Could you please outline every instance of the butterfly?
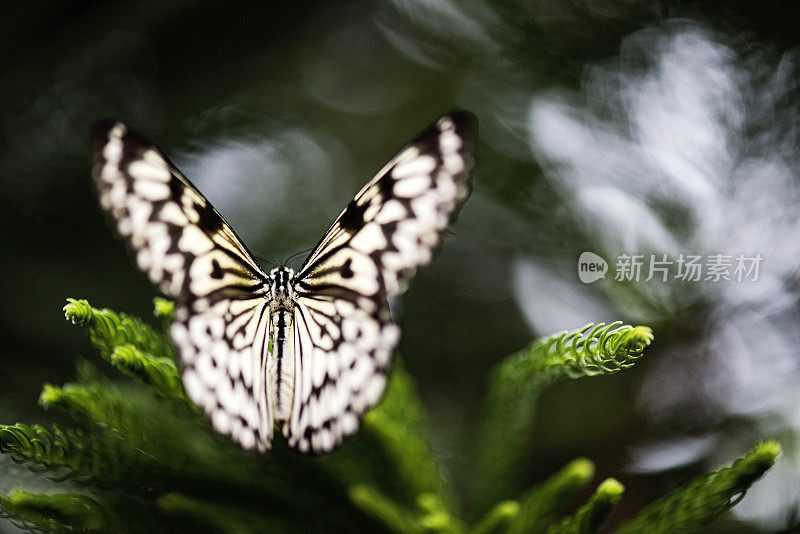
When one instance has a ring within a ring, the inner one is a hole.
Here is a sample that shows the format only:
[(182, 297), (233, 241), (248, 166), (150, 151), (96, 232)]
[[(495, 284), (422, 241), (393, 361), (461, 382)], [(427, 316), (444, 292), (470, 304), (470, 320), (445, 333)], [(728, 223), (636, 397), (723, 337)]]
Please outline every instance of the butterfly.
[(170, 335), (180, 357), (184, 387), (189, 397), (205, 412), (215, 430), (229, 436), (243, 448), (269, 450), (276, 424), (291, 447), (306, 453), (328, 453), (358, 429), (362, 415), (378, 402), (384, 389), (391, 358), (401, 335), (390, 314), (388, 301), (402, 293), (417, 268), (428, 263), (446, 228), (470, 193), (476, 136), (474, 118), (464, 111), (444, 115), (403, 148), (355, 195), (296, 272), (285, 265), (266, 272), (214, 207), (153, 144), (120, 122), (103, 121), (94, 128), (92, 145), (92, 174), (100, 205), (134, 256), (137, 267), (176, 304)]

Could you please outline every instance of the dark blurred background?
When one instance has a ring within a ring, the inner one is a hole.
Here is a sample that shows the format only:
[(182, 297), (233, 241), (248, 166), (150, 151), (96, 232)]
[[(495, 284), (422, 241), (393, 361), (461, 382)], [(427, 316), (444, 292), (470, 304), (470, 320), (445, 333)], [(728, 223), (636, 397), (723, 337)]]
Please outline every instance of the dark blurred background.
[[(653, 326), (657, 341), (634, 371), (559, 385), (543, 397), (534, 444), (536, 462), (524, 468), (532, 484), (579, 454), (598, 462), (600, 477), (617, 476), (627, 487), (619, 518), (699, 473), (721, 466), (765, 437), (777, 437), (786, 453), (718, 529), (775, 531), (795, 524), (800, 488), (797, 436), (800, 431), (800, 315), (796, 274), (800, 255), (798, 55), (800, 8), (795, 2), (657, 2), (626, 0), (253, 2), (232, 0), (130, 3), (33, 1), (4, 11), (0, 35), (0, 191), (2, 195), (0, 409), (2, 422), (46, 420), (36, 401), (43, 381), (68, 382), (79, 354), (95, 358), (82, 331), (65, 323), (61, 310), (66, 296), (148, 317), (156, 291), (136, 269), (105, 224), (90, 188), (88, 134), (96, 119), (121, 118), (158, 144), (224, 215), (255, 254), (278, 261), (313, 245), (357, 190), (412, 136), (450, 108), (470, 109), (480, 120), (479, 156), (474, 193), (432, 265), (421, 271), (400, 304), (401, 351), (429, 412), (437, 452), (461, 494), (469, 493), (470, 454), (488, 369), (535, 337), (591, 322), (619, 320)], [(577, 257), (592, 250), (613, 265), (620, 254), (762, 254), (761, 272), (756, 282), (615, 281), (612, 275), (588, 286), (577, 279)], [(14, 478), (0, 476), (0, 491), (7, 492)]]

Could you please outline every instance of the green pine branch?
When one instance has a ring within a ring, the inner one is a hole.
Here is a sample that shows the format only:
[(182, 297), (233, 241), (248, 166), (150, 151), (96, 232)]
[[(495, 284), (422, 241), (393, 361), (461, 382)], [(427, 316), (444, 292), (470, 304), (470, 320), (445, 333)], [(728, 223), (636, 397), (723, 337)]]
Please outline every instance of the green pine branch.
[(162, 297), (154, 297), (153, 300), (154, 312), (154, 316), (162, 320), (162, 327), (165, 332), (167, 331), (174, 317), (175, 309), (174, 302)]
[(616, 322), (609, 325), (588, 325), (583, 328), (538, 340), (522, 351), (503, 360), (492, 372), (478, 444), (478, 469), (475, 502), (480, 509), (485, 509), (493, 502), (511, 496), (520, 488), (516, 477), (530, 447), (529, 438), (533, 426), (537, 401), (543, 391), (555, 382), (563, 379), (614, 373), (634, 365), (653, 338), (652, 330), (643, 326), (629, 326)]
[(449, 486), (443, 479), (440, 468), (428, 444), (427, 435), (427, 423), (422, 405), (412, 380), (403, 366), (402, 361), (398, 358), (393, 367), (391, 379), (383, 399), (377, 408), (367, 413), (364, 418), (364, 430), (377, 438), (397, 469), (397, 474), (414, 497), (424, 494), (436, 495), (441, 501), (451, 503), (454, 499)]
[(548, 534), (594, 534), (599, 532), (602, 527), (607, 521), (621, 498), (624, 490), (623, 486), (617, 480), (610, 478), (601, 483), (588, 502), (578, 509), (574, 514), (548, 529)]
[[(198, 415), (201, 411), (189, 400), (184, 391), (180, 373), (175, 362), (174, 350), (164, 334), (156, 331), (139, 319), (105, 309), (94, 308), (85, 300), (68, 299), (68, 304), (64, 307), (66, 318), (73, 323), (85, 326), (92, 343), (106, 360), (117, 368), (125, 375), (139, 379), (161, 397), (181, 401)], [(162, 319), (165, 331), (172, 319), (174, 308), (173, 302), (157, 297), (154, 301), (154, 315)]]
[(292, 523), (284, 519), (273, 517), (269, 517), (233, 506), (186, 496), (178, 493), (169, 493), (158, 498), (156, 502), (160, 513), (166, 516), (172, 521), (180, 525), (180, 530), (186, 532), (194, 532), (211, 530), (219, 533), (242, 534), (265, 532), (292, 532)]
[[(464, 528), (457, 519), (453, 504), (455, 499), (450, 486), (442, 476), (442, 472), (427, 441), (427, 424), (423, 408), (412, 380), (405, 369), (401, 359), (397, 357), (385, 393), (380, 403), (364, 417), (362, 430), (353, 442), (345, 444), (340, 451), (319, 460), (340, 479), (346, 481), (352, 501), (369, 515), (380, 520), (391, 530), (398, 532), (461, 532)], [(364, 459), (370, 457), (379, 461), (365, 464)]]
[(46, 471), (59, 474), (60, 479), (89, 474), (81, 469), (84, 464), (85, 451), (89, 449), (90, 445), (83, 433), (79, 431), (65, 431), (56, 426), (51, 429), (41, 425), (28, 425), (21, 422), (14, 425), (0, 425), (0, 453), (7, 454), (15, 461), (26, 464), (30, 470), (39, 472)]
[(358, 484), (351, 487), (350, 494), (352, 501), (365, 512), (379, 521), (391, 531), (400, 534), (460, 534), (466, 531), (462, 522), (452, 514), (437, 496), (429, 493), (422, 494), (417, 498), (416, 506), (410, 507), (396, 502), (371, 486)]
[[(174, 357), (174, 350), (171, 344), (164, 334), (155, 330), (138, 318), (132, 317), (125, 314), (118, 314), (112, 310), (94, 308), (85, 299), (73, 299), (69, 298), (63, 309), (67, 320), (74, 324), (81, 325), (86, 328), (93, 346), (99, 350), (104, 359), (109, 360), (115, 348), (122, 345), (132, 345), (149, 354), (163, 356)], [(155, 303), (157, 313), (168, 314), (171, 318), (168, 301), (161, 299)]]
[(579, 492), (588, 486), (595, 473), (595, 465), (586, 458), (579, 458), (574, 460), (540, 485), (528, 491), (520, 501), (519, 511), (509, 525), (507, 532), (511, 534), (530, 534), (545, 531), (569, 505)]
[(405, 508), (376, 489), (364, 484), (354, 484), (349, 490), (350, 499), (366, 513), (380, 522), (392, 532), (399, 534), (417, 534), (423, 532), (417, 518), (409, 508)]
[(653, 533), (687, 533), (700, 532), (715, 519), (739, 502), (751, 485), (767, 471), (774, 463), (781, 450), (780, 445), (774, 441), (767, 441), (758, 445), (749, 453), (736, 461), (730, 466), (695, 479), (686, 485), (644, 508), (636, 518), (626, 523), (617, 530), (616, 534)]
[[(21, 424), (0, 426), (0, 452), (57, 481), (76, 480), (88, 493), (43, 494), (17, 490), (0, 499), (0, 513), (30, 531), (53, 532), (150, 532), (156, 529), (226, 532), (349, 530), (355, 532), (439, 533), (443, 534), (597, 533), (613, 510), (622, 493), (622, 486), (612, 478), (600, 484), (592, 497), (571, 516), (562, 517), (573, 499), (591, 482), (595, 468), (589, 460), (579, 458), (517, 499), (494, 500), (484, 497), (487, 514), (469, 529), (460, 518), (455, 496), (428, 443), (426, 416), (411, 378), (398, 358), (382, 401), (364, 417), (362, 430), (334, 453), (321, 458), (305, 457), (292, 452), (278, 433), (269, 456), (241, 452), (228, 438), (217, 435), (186, 398), (167, 337), (138, 319), (91, 307), (86, 301), (70, 300), (65, 310), (68, 319), (84, 326), (103, 358), (132, 380), (109, 380), (88, 363), (79, 363), (77, 381), (60, 386), (45, 384), (39, 401), (44, 407), (61, 409), (79, 425), (77, 430)], [(513, 468), (520, 463), (540, 392), (557, 380), (617, 372), (633, 364), (653, 338), (649, 328), (614, 325), (590, 327), (540, 340), (501, 363), (491, 375), (482, 448), (491, 440), (491, 453), (480, 466), (477, 490), (483, 496), (514, 491)], [(622, 526), (620, 532), (695, 532), (736, 503), (747, 488), (771, 465), (779, 449), (776, 443), (766, 442), (728, 468), (699, 479), (644, 509), (639, 517)], [(155, 314), (167, 329), (174, 310), (172, 303), (158, 298)]]
[(3, 511), (3, 515), (12, 519), (22, 528), (35, 532), (69, 533), (76, 532), (106, 532), (121, 529), (122, 525), (115, 521), (113, 514), (107, 513), (106, 509), (91, 496), (77, 493), (41, 494), (16, 489), (6, 497), (0, 496), (0, 507)]
[(200, 422), (181, 406), (154, 397), (142, 386), (133, 383), (104, 380), (84, 371), (80, 373), (87, 382), (68, 384), (63, 387), (48, 386), (43, 393), (43, 406), (61, 408), (82, 425), (90, 447), (82, 449), (81, 464), (73, 467), (85, 483), (99, 490), (113, 489), (151, 501), (163, 493), (176, 493), (198, 501), (215, 501), (226, 506), (233, 506), (243, 518), (253, 513), (268, 520), (305, 521), (311, 531), (321, 527), (323, 517), (339, 517), (341, 523), (363, 524), (364, 519), (359, 520), (346, 492), (346, 485), (327, 474), (317, 459), (304, 458), (277, 445), (270, 455), (264, 457), (242, 451), (228, 439), (215, 433), (204, 420)]
[(475, 525), (470, 532), (473, 534), (496, 534), (508, 532), (510, 526), (518, 515), (520, 510), (520, 503), (514, 500), (507, 500), (498, 503), (479, 521)]
[(143, 351), (131, 344), (116, 345), (108, 360), (124, 374), (131, 377), (137, 378), (150, 387), (161, 397), (179, 400), (192, 407), (196, 406), (190, 402), (184, 391), (180, 374), (174, 361), (171, 357), (156, 356)]

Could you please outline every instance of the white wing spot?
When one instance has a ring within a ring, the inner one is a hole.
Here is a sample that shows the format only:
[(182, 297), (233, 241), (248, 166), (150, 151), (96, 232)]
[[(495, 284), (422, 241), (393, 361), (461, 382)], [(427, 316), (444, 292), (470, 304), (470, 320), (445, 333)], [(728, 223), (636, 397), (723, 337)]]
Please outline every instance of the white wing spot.
[(392, 171), (392, 177), (397, 179), (415, 175), (428, 175), (436, 168), (436, 159), (432, 156), (426, 155), (399, 162)]
[(159, 213), (159, 218), (163, 221), (178, 226), (186, 226), (189, 222), (189, 220), (180, 208), (177, 203), (170, 201), (163, 205)]
[(461, 137), (451, 130), (445, 130), (440, 134), (439, 141), (442, 152), (450, 154), (455, 152), (461, 148), (463, 144)]
[(229, 434), (230, 430), (231, 422), (231, 418), (225, 411), (221, 410), (215, 410), (212, 415), (212, 423), (215, 429), (219, 432), (225, 434)]
[[(119, 180), (114, 182), (110, 189), (108, 190), (107, 197), (109, 199), (111, 206), (119, 208), (125, 205), (127, 190), (126, 186), (123, 180)], [(104, 168), (103, 172), (105, 172)]]
[(170, 179), (171, 175), (169, 171), (165, 166), (154, 164), (147, 160), (136, 160), (129, 164), (127, 169), (129, 174), (136, 179), (149, 180), (153, 181), (166, 182)]
[(101, 178), (106, 182), (112, 183), (120, 178), (117, 163), (108, 159), (101, 169)]
[(136, 257), (137, 265), (139, 269), (146, 272), (150, 269), (152, 262), (152, 255), (148, 249), (142, 249), (137, 252)]
[(136, 180), (133, 185), (134, 191), (146, 200), (153, 202), (164, 200), (169, 197), (170, 193), (169, 186), (165, 183), (150, 181), (142, 181)]
[(400, 220), (407, 215), (407, 210), (398, 200), (390, 199), (383, 206), (375, 218), (375, 222), (382, 225), (392, 222)]
[(417, 196), (429, 189), (431, 185), (430, 177), (423, 175), (401, 179), (394, 184), (393, 191), (396, 196), (408, 198)]
[(437, 126), (441, 131), (454, 130), (455, 126), (452, 120), (448, 117), (441, 117), (437, 122)]
[(386, 239), (380, 226), (374, 223), (368, 223), (350, 240), (350, 246), (355, 249), (365, 254), (369, 254), (377, 250), (385, 248), (387, 244)]
[(189, 225), (184, 227), (180, 238), (178, 242), (178, 247), (181, 251), (193, 254), (197, 256), (201, 255), (209, 251), (213, 248), (213, 243), (205, 233), (197, 227), (193, 225)]
[(449, 173), (453, 174), (457, 174), (461, 172), (465, 169), (464, 161), (462, 157), (456, 153), (450, 154), (443, 155), (443, 163), (444, 167)]

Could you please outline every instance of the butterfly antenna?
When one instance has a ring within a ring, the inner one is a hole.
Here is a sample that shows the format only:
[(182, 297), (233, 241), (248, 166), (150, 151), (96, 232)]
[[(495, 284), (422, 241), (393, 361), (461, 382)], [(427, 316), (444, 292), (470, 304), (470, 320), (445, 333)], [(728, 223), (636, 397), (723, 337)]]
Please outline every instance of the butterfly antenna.
[(289, 262), (304, 254), (305, 254), (311, 251), (313, 247), (306, 249), (293, 254), (283, 262), (283, 264), (288, 266)]
[(278, 267), (279, 265), (277, 261), (264, 257), (263, 256), (255, 255), (255, 259), (260, 263), (267, 263), (271, 265), (271, 266)]

